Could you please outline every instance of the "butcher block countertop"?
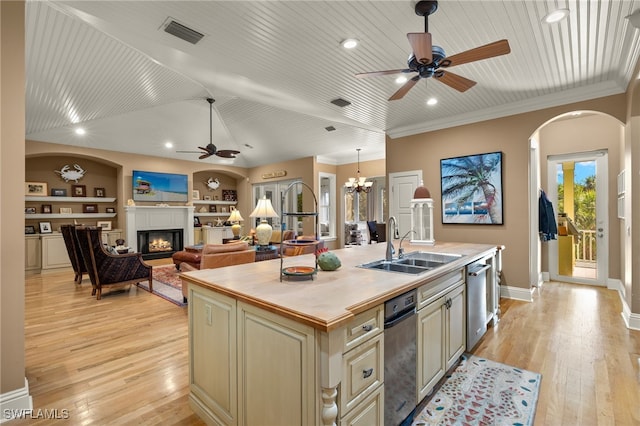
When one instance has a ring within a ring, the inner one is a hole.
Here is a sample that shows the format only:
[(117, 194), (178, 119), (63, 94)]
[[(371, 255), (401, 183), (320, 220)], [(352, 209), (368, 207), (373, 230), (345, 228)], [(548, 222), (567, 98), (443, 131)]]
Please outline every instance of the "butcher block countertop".
[[(476, 260), (496, 252), (497, 245), (439, 242), (432, 246), (408, 244), (405, 240), (402, 244), (406, 254), (415, 251), (461, 254), (461, 258), (430, 271), (416, 275), (360, 268), (356, 265), (384, 259), (387, 243), (383, 243), (333, 250), (343, 264), (337, 271), (318, 271), (311, 280), (288, 280), (284, 276), (280, 282), (280, 259), (245, 264), (221, 268), (192, 271), (180, 275), (190, 285), (194, 284), (245, 302), (324, 331), (330, 331), (348, 322), (357, 314), (381, 304), (397, 295), (418, 287), (453, 270), (458, 269)], [(283, 266), (314, 266), (316, 262), (312, 254), (284, 258)], [(394, 241), (394, 246), (398, 251), (398, 241)]]

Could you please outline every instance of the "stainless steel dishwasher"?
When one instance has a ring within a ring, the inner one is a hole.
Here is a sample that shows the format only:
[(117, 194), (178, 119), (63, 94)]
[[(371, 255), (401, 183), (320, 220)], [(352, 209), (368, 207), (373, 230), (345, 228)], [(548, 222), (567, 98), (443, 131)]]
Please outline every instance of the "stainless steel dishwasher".
[(417, 404), (416, 363), (416, 299), (417, 293), (415, 289), (394, 298), (385, 303), (384, 342), (384, 381), (385, 385), (384, 426), (398, 426), (414, 409)]
[(481, 338), (487, 332), (487, 304), (486, 300), (487, 294), (486, 290), (487, 280), (487, 271), (492, 267), (481, 260), (467, 266), (467, 334), (466, 345), (467, 351), (471, 351)]

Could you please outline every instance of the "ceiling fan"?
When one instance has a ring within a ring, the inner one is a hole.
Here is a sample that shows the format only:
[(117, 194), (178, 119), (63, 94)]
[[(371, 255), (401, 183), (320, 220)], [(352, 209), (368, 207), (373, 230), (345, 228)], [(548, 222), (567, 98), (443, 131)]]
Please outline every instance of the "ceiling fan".
[(408, 33), (407, 37), (412, 48), (412, 52), (408, 60), (408, 68), (382, 71), (369, 72), (356, 74), (357, 78), (406, 73), (417, 73), (389, 98), (390, 101), (403, 98), (408, 92), (420, 79), (432, 77), (460, 92), (464, 92), (474, 86), (477, 82), (439, 68), (447, 68), (510, 53), (510, 47), (508, 41), (504, 39), (447, 57), (444, 50), (438, 46), (432, 45), (432, 38), (428, 30), (428, 16), (437, 10), (438, 2), (434, 0), (425, 0), (416, 2), (415, 9), (416, 14), (424, 17), (425, 29), (424, 33)]
[(213, 103), (216, 101), (212, 98), (208, 98), (206, 99), (210, 106), (210, 139), (209, 144), (205, 147), (197, 146), (201, 151), (175, 151), (178, 153), (197, 153), (201, 154), (198, 159), (205, 159), (213, 155), (225, 158), (236, 158), (236, 154), (238, 154), (241, 152), (234, 150), (218, 150), (216, 146), (212, 142), (212, 136), (213, 126), (212, 122), (213, 110)]

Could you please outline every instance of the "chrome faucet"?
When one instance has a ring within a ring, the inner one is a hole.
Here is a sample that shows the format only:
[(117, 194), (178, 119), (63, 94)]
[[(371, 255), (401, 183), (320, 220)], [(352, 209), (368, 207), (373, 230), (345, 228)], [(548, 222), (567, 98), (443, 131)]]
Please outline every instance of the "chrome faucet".
[(412, 228), (411, 230), (407, 231), (401, 239), (399, 245), (398, 253), (398, 258), (403, 258), (404, 256), (404, 250), (402, 247), (402, 243), (407, 236), (412, 233), (416, 233), (415, 232)]
[[(397, 222), (395, 216), (390, 216), (387, 221), (387, 241), (385, 261), (389, 261), (393, 260), (393, 254), (395, 253), (395, 249), (392, 242), (392, 239), (397, 236)], [(391, 225), (393, 222), (393, 228)]]

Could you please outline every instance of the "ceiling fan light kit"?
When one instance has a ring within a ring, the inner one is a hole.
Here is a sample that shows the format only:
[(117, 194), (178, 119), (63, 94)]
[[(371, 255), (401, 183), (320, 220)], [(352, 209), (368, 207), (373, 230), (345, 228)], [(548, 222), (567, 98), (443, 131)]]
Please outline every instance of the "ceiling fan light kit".
[(407, 69), (401, 69), (371, 72), (355, 74), (359, 78), (405, 73), (418, 73), (411, 78), (388, 99), (391, 101), (403, 98), (416, 84), (420, 79), (432, 77), (452, 88), (460, 92), (464, 92), (474, 86), (476, 82), (443, 69), (463, 64), (486, 59), (510, 53), (510, 47), (508, 41), (504, 39), (447, 57), (443, 48), (432, 44), (432, 37), (428, 30), (428, 16), (437, 10), (438, 2), (434, 0), (416, 2), (415, 8), (416, 14), (424, 17), (425, 25), (425, 33), (408, 33), (407, 37), (412, 49), (412, 52), (407, 62)]
[(197, 158), (201, 159), (205, 159), (213, 155), (224, 158), (236, 158), (236, 155), (241, 152), (234, 150), (218, 150), (216, 146), (212, 143), (213, 134), (212, 136), (213, 128), (213, 103), (216, 101), (212, 98), (206, 98), (207, 102), (209, 103), (210, 113), (210, 127), (209, 125), (210, 134), (209, 143), (206, 147), (198, 146), (198, 148), (203, 151), (175, 151), (178, 153), (195, 153), (202, 154)]

